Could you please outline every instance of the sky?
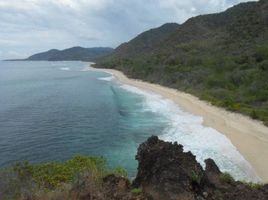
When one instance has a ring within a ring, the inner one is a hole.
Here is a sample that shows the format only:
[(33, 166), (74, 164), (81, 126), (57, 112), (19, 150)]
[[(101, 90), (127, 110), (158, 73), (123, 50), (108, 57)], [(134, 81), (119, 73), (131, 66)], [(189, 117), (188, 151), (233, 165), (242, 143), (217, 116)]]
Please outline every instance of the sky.
[(0, 59), (25, 58), (35, 53), (44, 51), (55, 48), (60, 49), (68, 48), (73, 46), (94, 47), (99, 46), (116, 47), (123, 42), (127, 42), (138, 34), (149, 29), (157, 27), (168, 22), (175, 22), (181, 24), (191, 17), (201, 14), (213, 13), (222, 11), (234, 5), (248, 0), (0, 0)]

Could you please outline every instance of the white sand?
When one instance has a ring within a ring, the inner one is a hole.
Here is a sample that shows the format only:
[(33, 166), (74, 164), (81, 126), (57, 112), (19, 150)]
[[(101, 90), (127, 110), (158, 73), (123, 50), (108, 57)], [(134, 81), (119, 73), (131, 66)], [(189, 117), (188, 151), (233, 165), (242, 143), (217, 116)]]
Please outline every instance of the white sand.
[(146, 82), (127, 78), (122, 72), (111, 69), (93, 69), (96, 70), (104, 71), (112, 74), (121, 82), (144, 90), (153, 92), (173, 101), (183, 110), (199, 116), (202, 116), (204, 121), (204, 125), (215, 129), (229, 138), (233, 144), (244, 157), (252, 166), (256, 171), (258, 175), (264, 182), (268, 182), (268, 127), (264, 126), (261, 122), (252, 119), (244, 115), (230, 112), (212, 105), (207, 102), (201, 100), (194, 96), (177, 90)]

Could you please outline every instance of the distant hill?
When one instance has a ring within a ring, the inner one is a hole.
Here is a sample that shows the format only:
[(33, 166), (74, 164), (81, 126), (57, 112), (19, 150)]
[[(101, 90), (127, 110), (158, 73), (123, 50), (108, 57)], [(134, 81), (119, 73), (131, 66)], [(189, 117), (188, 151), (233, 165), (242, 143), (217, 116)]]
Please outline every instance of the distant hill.
[(74, 47), (62, 50), (52, 49), (46, 52), (35, 54), (26, 59), (26, 60), (37, 61), (45, 60), (46, 61), (70, 61), (74, 60), (87, 61), (92, 61), (102, 56), (105, 56), (111, 53), (113, 50), (112, 48), (104, 47), (87, 48), (79, 47)]
[(191, 18), (181, 25), (173, 24), (166, 24), (158, 28), (145, 32), (128, 42), (123, 44), (116, 48), (112, 54), (103, 59), (98, 61), (98, 66), (119, 69), (131, 77), (140, 79), (185, 91), (191, 93), (216, 105), (221, 106), (233, 111), (243, 113), (255, 118), (264, 121), (268, 126), (268, 0), (261, 0), (256, 2), (241, 3), (220, 13), (204, 15)]

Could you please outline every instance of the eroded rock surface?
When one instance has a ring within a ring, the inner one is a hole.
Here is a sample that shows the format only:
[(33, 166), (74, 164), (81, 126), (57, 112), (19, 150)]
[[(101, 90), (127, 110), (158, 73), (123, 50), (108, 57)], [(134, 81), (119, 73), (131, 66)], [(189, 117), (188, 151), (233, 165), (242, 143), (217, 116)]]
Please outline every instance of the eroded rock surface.
[(158, 200), (203, 200), (201, 199), (215, 200), (268, 200), (268, 185), (252, 185), (234, 181), (233, 179), (221, 173), (215, 162), (211, 159), (205, 160), (206, 167), (205, 171), (196, 160), (194, 155), (190, 152), (183, 152), (183, 146), (173, 143), (166, 142), (159, 140), (157, 136), (152, 136), (138, 148), (138, 152), (136, 158), (139, 163), (137, 176), (133, 183), (134, 187), (142, 187), (145, 193), (151, 195), (153, 199)]

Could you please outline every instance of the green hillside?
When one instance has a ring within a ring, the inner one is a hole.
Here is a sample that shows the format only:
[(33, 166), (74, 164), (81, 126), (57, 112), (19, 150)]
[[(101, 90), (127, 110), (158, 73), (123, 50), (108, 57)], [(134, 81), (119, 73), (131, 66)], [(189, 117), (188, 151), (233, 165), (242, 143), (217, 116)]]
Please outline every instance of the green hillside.
[(167, 24), (160, 27), (141, 34), (129, 42), (121, 45), (111, 54), (98, 62), (97, 66), (117, 69), (122, 71), (130, 77), (140, 79), (185, 91), (193, 94), (218, 106), (224, 107), (229, 110), (242, 113), (251, 116), (252, 118), (261, 120), (268, 126), (268, 0), (262, 0), (257, 2), (252, 2), (242, 3), (231, 8), (222, 13), (205, 15), (198, 16), (190, 19), (181, 25), (171, 24)]
[(85, 61), (92, 61), (99, 57), (104, 56), (110, 54), (113, 50), (112, 48), (102, 47), (87, 48), (79, 47), (73, 47), (71, 48), (62, 50), (52, 49), (46, 52), (38, 53), (33, 55), (26, 59), (26, 60), (37, 61), (41, 61), (39, 60), (46, 61), (70, 61), (74, 60)]

